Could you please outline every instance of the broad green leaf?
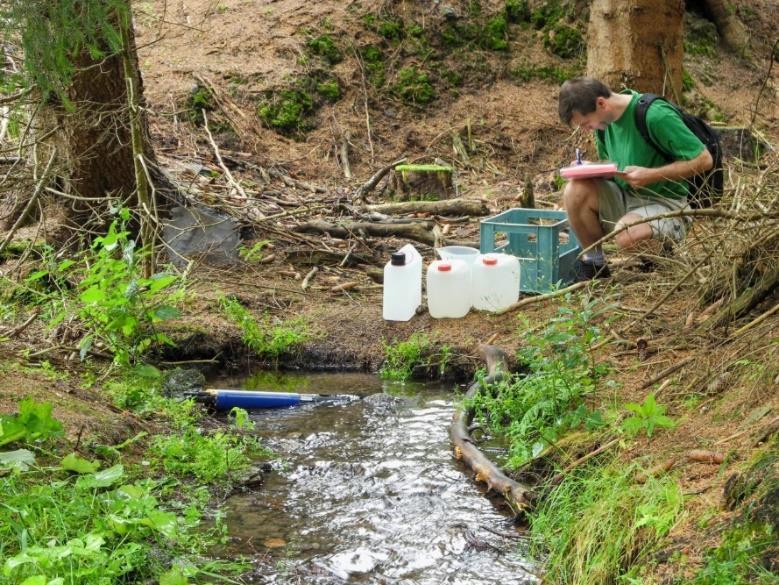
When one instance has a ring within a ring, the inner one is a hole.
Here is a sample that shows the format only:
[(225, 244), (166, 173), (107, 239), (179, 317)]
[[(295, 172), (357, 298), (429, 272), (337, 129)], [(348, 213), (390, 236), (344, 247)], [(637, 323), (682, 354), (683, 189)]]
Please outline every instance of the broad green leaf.
[(57, 267), (58, 271), (64, 271), (71, 267), (71, 266), (75, 264), (75, 261), (71, 259), (66, 259), (59, 263)]
[(25, 471), (29, 469), (29, 467), (35, 464), (35, 457), (33, 453), (26, 449), (18, 449), (18, 450), (6, 452), (0, 452), (0, 468), (17, 469), (20, 471)]
[(37, 575), (26, 578), (22, 583), (21, 581), (21, 585), (47, 585), (47, 577), (44, 575)]
[(31, 282), (39, 280), (49, 274), (49, 271), (45, 270), (39, 270), (34, 272), (27, 276), (26, 280)]
[(80, 298), (83, 303), (88, 304), (96, 304), (101, 302), (105, 300), (106, 298), (105, 292), (96, 285), (95, 284), (80, 294)]
[(176, 276), (164, 273), (159, 273), (152, 276), (149, 280), (149, 291), (153, 293), (165, 288), (177, 280)]
[(61, 467), (66, 470), (72, 471), (79, 474), (83, 474), (94, 473), (99, 467), (99, 462), (95, 461), (91, 462), (78, 456), (74, 453), (71, 453), (61, 460)]
[(176, 308), (168, 305), (164, 305), (157, 308), (154, 312), (154, 317), (159, 320), (168, 320), (176, 318), (181, 314)]
[(156, 511), (152, 511), (141, 523), (154, 529), (161, 533), (168, 538), (172, 538), (176, 536), (177, 528), (177, 518), (175, 514), (170, 512)]
[(77, 489), (89, 489), (107, 487), (112, 485), (124, 476), (124, 469), (122, 464), (118, 464), (104, 470), (88, 475), (84, 475), (77, 480), (76, 485)]

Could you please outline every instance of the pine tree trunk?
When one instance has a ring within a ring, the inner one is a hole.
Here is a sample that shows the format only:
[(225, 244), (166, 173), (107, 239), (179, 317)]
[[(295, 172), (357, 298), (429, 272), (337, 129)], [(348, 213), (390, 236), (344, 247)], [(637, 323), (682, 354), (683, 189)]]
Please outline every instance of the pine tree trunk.
[[(101, 200), (107, 197), (120, 197), (125, 206), (137, 207), (136, 171), (133, 153), (133, 119), (129, 96), (125, 66), (129, 63), (133, 81), (132, 86), (137, 95), (134, 100), (140, 105), (137, 111), (137, 123), (140, 128), (140, 136), (136, 136), (136, 148), (140, 148), (149, 171), (155, 179), (161, 179), (149, 137), (148, 124), (144, 109), (143, 85), (139, 70), (134, 32), (130, 25), (125, 41), (129, 49), (129, 58), (125, 64), (120, 53), (96, 61), (85, 51), (77, 58), (77, 69), (67, 94), (74, 107), (56, 106), (54, 113), (62, 131), (56, 140), (67, 166), (63, 180), (65, 191), (80, 197)], [(92, 202), (77, 201), (68, 207), (73, 211), (71, 219), (78, 221), (86, 218), (90, 210), (96, 208)]]
[(587, 74), (608, 84), (615, 92), (624, 86), (643, 92), (654, 92), (677, 100), (681, 93), (683, 46), (683, 28), (684, 0), (592, 0), (588, 36)]

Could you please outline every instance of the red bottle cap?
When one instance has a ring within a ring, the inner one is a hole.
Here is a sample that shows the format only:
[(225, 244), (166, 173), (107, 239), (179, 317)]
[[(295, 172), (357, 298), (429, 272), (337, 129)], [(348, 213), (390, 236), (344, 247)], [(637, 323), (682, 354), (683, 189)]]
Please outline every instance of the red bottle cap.
[(492, 266), (496, 265), (498, 261), (497, 258), (489, 256), (485, 256), (482, 260), (483, 264), (488, 266)]
[(451, 271), (452, 267), (452, 265), (448, 263), (441, 263), (437, 265), (437, 270), (443, 272)]

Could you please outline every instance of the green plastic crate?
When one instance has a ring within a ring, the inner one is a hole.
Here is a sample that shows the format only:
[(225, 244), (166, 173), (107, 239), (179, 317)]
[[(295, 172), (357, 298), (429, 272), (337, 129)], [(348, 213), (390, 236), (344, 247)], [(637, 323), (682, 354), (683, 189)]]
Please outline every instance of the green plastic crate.
[(480, 222), (480, 253), (500, 252), (511, 254), (518, 257), (520, 261), (520, 291), (528, 293), (541, 293), (550, 291), (557, 284), (567, 285), (574, 280), (574, 263), (580, 250), (579, 243), (569, 226), (566, 211), (514, 208)]

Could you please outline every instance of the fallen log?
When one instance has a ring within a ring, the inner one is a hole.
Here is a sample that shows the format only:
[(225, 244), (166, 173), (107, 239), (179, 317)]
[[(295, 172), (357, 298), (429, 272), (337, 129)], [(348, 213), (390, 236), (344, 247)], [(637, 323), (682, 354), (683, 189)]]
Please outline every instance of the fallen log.
[[(468, 428), (474, 416), (473, 411), (458, 408), (454, 415), (453, 421), (450, 427), (450, 437), (454, 446), (455, 457), (465, 463), (476, 475), (476, 480), (487, 484), (488, 490), (492, 490), (502, 495), (516, 513), (520, 513), (529, 508), (535, 497), (530, 488), (513, 480), (507, 476), (476, 447), (468, 432)], [(498, 381), (502, 378), (506, 369), (506, 354), (494, 346), (483, 345), (479, 347), (479, 352), (487, 363), (488, 370), (487, 383)], [(466, 399), (472, 397), (479, 389), (479, 382), (474, 382), (465, 395)]]
[[(395, 237), (413, 240), (432, 246), (438, 245), (430, 222), (420, 223), (405, 223), (401, 224), (395, 223), (388, 224), (371, 222), (345, 222), (336, 224), (324, 221), (314, 221), (295, 226), (294, 231), (302, 233), (326, 233), (333, 237), (344, 239), (349, 238), (355, 234), (362, 234), (375, 237)], [(473, 246), (474, 242), (464, 242), (447, 240), (448, 243), (454, 245)]]
[(437, 215), (449, 215), (458, 216), (463, 215), (482, 216), (491, 213), (485, 201), (480, 199), (466, 199), (459, 198), (450, 200), (432, 201), (410, 201), (368, 205), (367, 211), (389, 214), (415, 213), (419, 212)]

